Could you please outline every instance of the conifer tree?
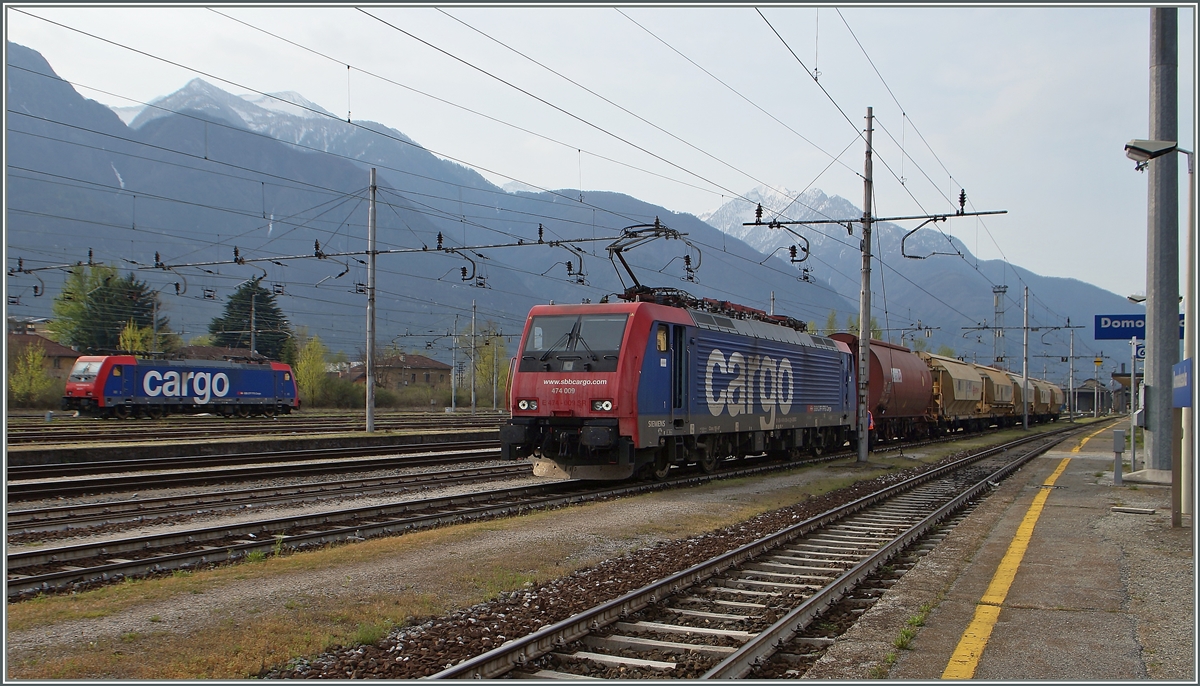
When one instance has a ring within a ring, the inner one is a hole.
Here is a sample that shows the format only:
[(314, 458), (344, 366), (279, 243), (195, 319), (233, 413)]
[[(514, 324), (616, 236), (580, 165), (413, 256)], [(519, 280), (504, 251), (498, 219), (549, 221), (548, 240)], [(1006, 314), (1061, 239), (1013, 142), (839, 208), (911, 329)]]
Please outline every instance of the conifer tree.
[(253, 332), (254, 346), (257, 354), (273, 360), (279, 360), (284, 350), (284, 344), (292, 335), (290, 324), (276, 303), (274, 295), (260, 284), (261, 278), (256, 278), (241, 284), (234, 293), (229, 296), (223, 315), (210, 321), (209, 330), (215, 345), (246, 349), (249, 353), (251, 344), (251, 320), (253, 311)]

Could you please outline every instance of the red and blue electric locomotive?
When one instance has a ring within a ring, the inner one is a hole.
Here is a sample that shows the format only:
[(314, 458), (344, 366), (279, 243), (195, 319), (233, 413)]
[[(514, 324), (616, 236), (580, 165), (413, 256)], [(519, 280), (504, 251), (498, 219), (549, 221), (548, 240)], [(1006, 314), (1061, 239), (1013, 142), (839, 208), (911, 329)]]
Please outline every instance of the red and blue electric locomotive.
[(147, 360), (125, 355), (79, 357), (67, 380), (61, 408), (93, 416), (127, 418), (140, 416), (158, 418), (170, 413), (197, 413), (204, 412), (243, 417), (258, 415), (271, 417), (299, 407), (294, 374), (290, 366), (279, 362), (259, 363), (240, 363), (229, 361), (185, 360)]
[(532, 458), (536, 475), (592, 479), (625, 479), (639, 474), (663, 479), (672, 465), (696, 464), (709, 473), (723, 457), (762, 453), (793, 456), (804, 450), (818, 453), (850, 439), (854, 420), (854, 365), (848, 345), (803, 331), (803, 323), (718, 301), (655, 297), (653, 302), (534, 306), (527, 319), (511, 383), (512, 418), (501, 429), (502, 452), (508, 459)]

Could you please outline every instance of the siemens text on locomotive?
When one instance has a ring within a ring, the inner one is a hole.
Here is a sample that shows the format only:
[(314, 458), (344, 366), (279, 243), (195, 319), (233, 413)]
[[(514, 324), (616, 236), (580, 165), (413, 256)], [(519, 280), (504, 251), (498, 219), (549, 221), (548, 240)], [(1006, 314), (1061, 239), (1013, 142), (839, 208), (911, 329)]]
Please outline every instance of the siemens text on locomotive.
[[(502, 454), (509, 459), (531, 458), (536, 475), (592, 479), (618, 479), (648, 475), (662, 479), (673, 465), (696, 464), (711, 473), (721, 458), (765, 453), (786, 458), (854, 445), (857, 435), (855, 404), (857, 338), (851, 334), (817, 335), (806, 332), (803, 322), (724, 302), (650, 293), (628, 297), (631, 302), (534, 306), (528, 317), (511, 379), (511, 418), (501, 429)], [(873, 424), (870, 441), (906, 440), (1022, 422), (1021, 379), (1004, 371), (872, 340), (868, 398)], [(1057, 420), (1063, 397), (1061, 389), (1045, 381), (1030, 379), (1029, 415), (1032, 422)]]
[(272, 416), (300, 407), (294, 375), (290, 366), (279, 362), (260, 363), (196, 360), (146, 360), (127, 355), (79, 357), (68, 377), (61, 408), (95, 416), (125, 418), (140, 416), (158, 418), (170, 413), (192, 413), (207, 412), (230, 416), (248, 417), (253, 415)]

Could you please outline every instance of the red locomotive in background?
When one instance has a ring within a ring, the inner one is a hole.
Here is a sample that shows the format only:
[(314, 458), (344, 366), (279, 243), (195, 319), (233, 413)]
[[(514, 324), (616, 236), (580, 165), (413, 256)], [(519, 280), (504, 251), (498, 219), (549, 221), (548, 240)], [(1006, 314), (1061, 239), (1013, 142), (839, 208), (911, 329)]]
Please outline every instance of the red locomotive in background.
[(172, 413), (195, 413), (204, 412), (243, 417), (258, 415), (271, 417), (299, 407), (294, 374), (290, 366), (279, 362), (259, 363), (241, 363), (228, 361), (172, 360), (146, 360), (127, 355), (79, 357), (67, 380), (61, 408), (95, 416), (125, 418), (141, 416), (156, 418)]

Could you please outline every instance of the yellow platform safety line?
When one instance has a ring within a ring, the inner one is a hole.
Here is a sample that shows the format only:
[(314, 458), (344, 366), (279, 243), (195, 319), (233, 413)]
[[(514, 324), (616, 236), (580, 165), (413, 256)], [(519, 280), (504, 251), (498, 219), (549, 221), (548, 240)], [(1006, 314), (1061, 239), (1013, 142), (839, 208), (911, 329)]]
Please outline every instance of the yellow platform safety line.
[[(963, 634), (942, 675), (942, 679), (969, 679), (973, 677), (1008, 592), (1031, 539), (1033, 531), (1051, 490), (1043, 487), (1036, 495), (979, 603), (972, 620)], [(1053, 486), (1070, 461), (1070, 457), (1062, 459), (1058, 466), (1043, 485), (1047, 487)]]
[(1112, 425), (1110, 424), (1090, 434), (1082, 439), (1079, 444), (1074, 447), (1071, 451), (1073, 453), (1079, 453), (1084, 445), (1092, 438), (1104, 431), (1110, 429)]

